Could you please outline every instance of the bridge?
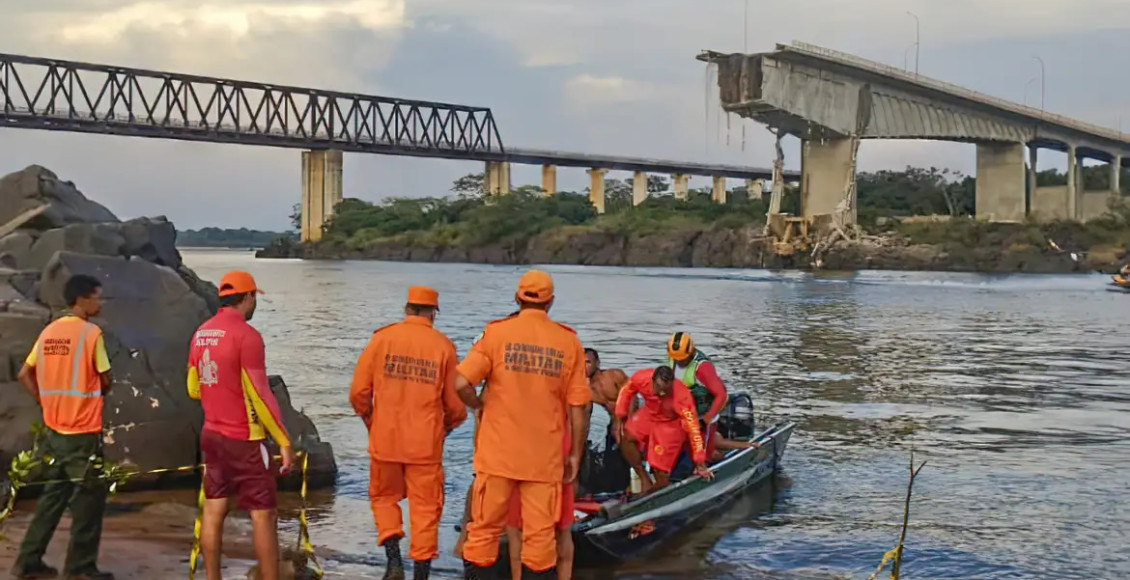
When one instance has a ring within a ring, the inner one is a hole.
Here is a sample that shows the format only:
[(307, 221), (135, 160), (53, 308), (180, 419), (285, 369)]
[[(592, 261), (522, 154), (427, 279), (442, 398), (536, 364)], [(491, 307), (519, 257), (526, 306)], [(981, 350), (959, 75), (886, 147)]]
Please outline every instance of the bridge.
[[(925, 139), (975, 143), (977, 148), (976, 217), (994, 221), (1020, 221), (1026, 219), (1090, 219), (1103, 213), (1120, 195), (1120, 172), (1130, 151), (1130, 141), (1120, 132), (1015, 103), (856, 56), (795, 41), (790, 45), (778, 44), (775, 51), (755, 54), (725, 54), (706, 50), (697, 59), (718, 65), (718, 81), (723, 110), (759, 121), (782, 134), (794, 135), (802, 140), (802, 212), (804, 216), (833, 215), (847, 223), (854, 223), (856, 216), (854, 179), (858, 146), (860, 139)], [(1035, 169), (1040, 148), (1068, 153), (1066, 186), (1036, 186)], [(1110, 190), (1090, 192), (1083, 189), (1079, 163), (1087, 157), (1110, 164)]]
[[(0, 127), (5, 127), (302, 149), (302, 240), (317, 240), (335, 205), (342, 200), (343, 152), (479, 161), (485, 163), (484, 189), (493, 195), (510, 192), (510, 164), (542, 165), (542, 187), (546, 194), (556, 193), (556, 167), (586, 167), (591, 177), (590, 198), (600, 213), (605, 207), (604, 174), (610, 170), (633, 171), (633, 202), (637, 205), (647, 198), (647, 173), (672, 174), (675, 197), (687, 199), (689, 176), (712, 176), (714, 200), (726, 202), (726, 178), (745, 179), (747, 190), (762, 194), (762, 180), (773, 177), (771, 169), (561, 152), (505, 148), (491, 109), (447, 103), (402, 99), (7, 54), (0, 54)], [(799, 172), (784, 172), (784, 178), (799, 179)]]

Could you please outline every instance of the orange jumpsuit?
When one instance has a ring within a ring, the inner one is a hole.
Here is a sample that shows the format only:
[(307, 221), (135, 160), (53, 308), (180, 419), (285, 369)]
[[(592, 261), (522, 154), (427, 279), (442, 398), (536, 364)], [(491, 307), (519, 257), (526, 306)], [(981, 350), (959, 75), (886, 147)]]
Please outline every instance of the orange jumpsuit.
[(587, 405), (591, 399), (585, 372), (585, 360), (582, 345), (572, 330), (549, 319), (545, 311), (528, 308), (511, 317), (490, 323), (459, 367), (459, 372), (471, 385), (487, 380), (474, 458), (475, 479), (471, 501), (471, 519), (462, 558), (480, 567), (492, 566), (497, 559), (499, 542), (507, 519), (510, 498), (515, 488), (519, 494), (522, 518), (522, 564), (536, 573), (554, 567), (557, 559), (555, 526), (559, 519), (565, 459), (562, 442), (566, 432), (567, 408)]
[[(696, 465), (704, 464), (707, 458), (704, 439), (699, 427), (699, 420), (692, 395), (686, 385), (676, 379), (668, 396), (658, 397), (652, 389), (653, 368), (635, 372), (628, 383), (621, 389), (616, 406), (616, 416), (622, 421), (626, 419), (625, 430), (646, 450), (646, 460), (653, 469), (667, 473), (671, 472), (685, 443), (689, 442), (692, 459)], [(628, 418), (631, 401), (637, 393), (644, 398), (644, 405)]]
[(404, 536), (399, 500), (408, 499), (412, 534), (409, 556), (416, 561), (432, 560), (438, 556), (438, 528), (444, 502), (443, 446), (446, 434), (466, 420), (466, 409), (455, 390), (456, 369), (458, 361), (454, 345), (424, 317), (408, 316), (402, 322), (379, 329), (373, 335), (357, 363), (350, 393), (350, 403), (369, 427), (369, 450), (371, 465), (369, 493), (380, 545), (389, 539)]

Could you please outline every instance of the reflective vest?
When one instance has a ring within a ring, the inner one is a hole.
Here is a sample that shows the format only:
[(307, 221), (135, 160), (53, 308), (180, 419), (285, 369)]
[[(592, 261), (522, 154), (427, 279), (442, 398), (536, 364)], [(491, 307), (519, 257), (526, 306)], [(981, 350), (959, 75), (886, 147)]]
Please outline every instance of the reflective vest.
[[(700, 418), (710, 410), (714, 399), (713, 394), (697, 380), (697, 370), (700, 364), (711, 360), (700, 349), (696, 349), (691, 361), (687, 365), (682, 375), (674, 377), (687, 385), (695, 401), (696, 410)], [(675, 361), (669, 358), (667, 363), (674, 372), (677, 368)]]
[(36, 344), (35, 369), (43, 411), (44, 422), (47, 427), (61, 434), (74, 434), (97, 433), (101, 431), (103, 403), (100, 377), (95, 364), (98, 344), (103, 332), (98, 326), (74, 316), (67, 316), (53, 322), (45, 328)]

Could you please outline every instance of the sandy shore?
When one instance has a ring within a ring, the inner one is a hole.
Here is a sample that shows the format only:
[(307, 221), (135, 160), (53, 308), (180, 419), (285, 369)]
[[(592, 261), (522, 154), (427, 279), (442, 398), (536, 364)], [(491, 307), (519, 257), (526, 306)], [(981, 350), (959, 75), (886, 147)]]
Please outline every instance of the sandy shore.
[[(187, 495), (151, 492), (120, 494), (113, 498), (107, 510), (99, 559), (99, 568), (115, 574), (118, 580), (182, 580), (187, 578), (196, 509)], [(231, 580), (246, 578), (255, 561), (251, 542), (250, 523), (241, 513), (229, 516), (224, 535), (224, 578)], [(12, 568), (21, 541), (34, 509), (34, 500), (20, 502), (15, 512), (0, 531), (4, 539), (0, 541), (0, 574), (6, 576)], [(65, 516), (52, 540), (46, 558), (49, 565), (62, 569), (69, 538), (70, 518)], [(195, 577), (203, 580), (202, 560)], [(291, 544), (290, 538), (282, 538), (283, 544)]]

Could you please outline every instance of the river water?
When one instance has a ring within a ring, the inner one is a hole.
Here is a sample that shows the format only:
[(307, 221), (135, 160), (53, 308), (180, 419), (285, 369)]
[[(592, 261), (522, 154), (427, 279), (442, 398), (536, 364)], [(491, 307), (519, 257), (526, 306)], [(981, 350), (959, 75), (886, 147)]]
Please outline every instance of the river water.
[[(691, 332), (731, 389), (747, 389), (754, 395), (759, 425), (786, 418), (798, 422), (777, 479), (746, 496), (719, 518), (649, 560), (578, 574), (583, 578), (866, 578), (897, 539), (906, 488), (909, 452), (928, 463), (915, 485), (903, 578), (1130, 578), (1130, 381), (1126, 353), (1130, 331), (1123, 318), (1130, 297), (1107, 291), (1101, 276), (1003, 276), (883, 272), (820, 275), (769, 271), (546, 267), (556, 278), (558, 299), (552, 315), (576, 329), (584, 343), (600, 350), (604, 366), (633, 371), (662, 361), (666, 335), (676, 327)], [(513, 288), (523, 268), (461, 265), (256, 260), (246, 252), (187, 251), (184, 259), (203, 277), (216, 280), (228, 269), (248, 269), (267, 291), (253, 322), (266, 338), (269, 372), (285, 376), (296, 406), (308, 413), (335, 450), (341, 472), (337, 489), (315, 499), (311, 531), (314, 542), (343, 554), (326, 565), (335, 575), (378, 574), (384, 556), (377, 548), (367, 497), (366, 433), (346, 401), (353, 364), (374, 329), (401, 317), (406, 286), (425, 283), (440, 290), (441, 312), (436, 324), (464, 353), (485, 322), (511, 312)], [(438, 575), (454, 577), (460, 563), (450, 554), (470, 475), (470, 421), (450, 436), (445, 456), (449, 494), (442, 525)]]

